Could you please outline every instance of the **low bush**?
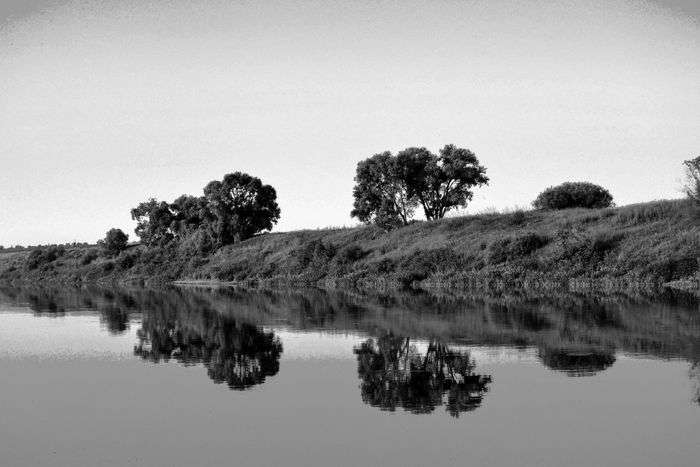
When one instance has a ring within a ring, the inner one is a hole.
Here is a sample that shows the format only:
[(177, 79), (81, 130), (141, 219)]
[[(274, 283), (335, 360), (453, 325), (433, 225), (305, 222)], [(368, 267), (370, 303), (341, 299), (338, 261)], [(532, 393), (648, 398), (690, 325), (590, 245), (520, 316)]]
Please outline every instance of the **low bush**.
[(518, 236), (501, 238), (491, 243), (488, 247), (487, 258), (489, 263), (496, 264), (524, 257), (547, 245), (550, 241), (548, 237), (532, 232), (528, 232)]
[(290, 255), (291, 265), (292, 272), (299, 272), (313, 265), (323, 266), (328, 264), (332, 260), (336, 253), (336, 248), (331, 244), (327, 244), (320, 240), (312, 240), (305, 243), (293, 250)]
[(27, 268), (31, 270), (36, 269), (42, 265), (50, 263), (54, 261), (65, 254), (65, 249), (61, 247), (52, 246), (47, 248), (39, 248), (32, 250), (28, 257), (26, 262)]
[(126, 270), (132, 268), (137, 262), (140, 256), (138, 250), (133, 252), (124, 252), (116, 259), (116, 263), (118, 267), (122, 270)]
[(82, 265), (88, 265), (90, 264), (100, 256), (100, 251), (94, 248), (93, 248), (88, 250), (81, 256), (80, 263)]
[(560, 185), (548, 188), (537, 196), (532, 205), (537, 209), (545, 209), (556, 210), (574, 208), (606, 208), (612, 206), (613, 197), (605, 188), (588, 182), (567, 182)]
[(352, 244), (343, 247), (338, 251), (336, 257), (336, 261), (340, 264), (350, 264), (355, 262), (365, 257), (369, 252), (365, 250), (360, 246), (356, 244)]

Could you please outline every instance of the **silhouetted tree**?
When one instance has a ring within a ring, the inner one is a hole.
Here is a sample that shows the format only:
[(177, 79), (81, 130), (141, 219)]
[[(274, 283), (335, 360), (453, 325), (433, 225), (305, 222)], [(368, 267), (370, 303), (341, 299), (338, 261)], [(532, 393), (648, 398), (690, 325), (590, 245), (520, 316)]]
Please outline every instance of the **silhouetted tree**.
[(356, 184), (353, 191), (355, 202), (351, 215), (366, 223), (374, 223), (385, 228), (389, 228), (408, 224), (417, 205), (415, 198), (410, 196), (406, 174), (396, 158), (389, 152), (384, 152), (360, 162), (357, 166), (355, 180)]
[(280, 217), (280, 210), (276, 201), (276, 192), (271, 185), (263, 185), (260, 179), (241, 172), (224, 175), (223, 181), (212, 181), (204, 189), (204, 195), (209, 209), (214, 217), (213, 230), (219, 243), (223, 245), (248, 238), (264, 230), (270, 230)]
[(394, 156), (389, 152), (381, 153), (358, 163), (355, 180), (354, 197), (354, 208), (351, 215), (367, 223), (373, 222), (384, 227), (390, 227), (407, 224), (411, 219), (418, 204), (422, 206), (426, 219), (430, 220), (443, 218), (448, 211), (454, 208), (466, 205), (473, 195), (472, 189), (476, 186), (487, 184), (486, 169), (479, 165), (477, 157), (471, 151), (447, 144), (437, 156), (424, 148), (407, 148)]
[(686, 184), (684, 188), (686, 193), (689, 198), (700, 204), (700, 156), (684, 162), (686, 174)]
[(112, 228), (107, 232), (104, 240), (103, 247), (105, 254), (112, 256), (116, 256), (127, 248), (128, 236), (120, 229), (116, 228)]
[(532, 205), (537, 209), (549, 209), (556, 210), (574, 208), (602, 208), (611, 207), (613, 200), (612, 196), (604, 187), (587, 182), (567, 182), (560, 185), (548, 188), (537, 196)]
[(459, 148), (451, 144), (443, 147), (437, 156), (431, 154), (429, 158), (424, 148), (406, 150), (410, 153), (404, 157), (405, 151), (399, 154), (399, 160), (405, 160), (404, 164), (409, 177), (410, 193), (417, 197), (424, 210), (426, 220), (442, 219), (449, 210), (459, 207), (466, 207), (467, 203), (473, 198), (473, 187), (488, 184), (489, 179), (486, 175), (486, 169), (480, 165), (476, 156), (471, 150)]

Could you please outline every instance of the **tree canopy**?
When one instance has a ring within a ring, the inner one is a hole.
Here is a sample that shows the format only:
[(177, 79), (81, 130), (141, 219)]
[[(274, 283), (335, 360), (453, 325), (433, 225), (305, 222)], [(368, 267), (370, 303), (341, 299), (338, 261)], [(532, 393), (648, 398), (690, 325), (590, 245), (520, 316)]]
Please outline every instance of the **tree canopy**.
[(259, 178), (240, 172), (224, 175), (221, 181), (215, 180), (206, 185), (203, 196), (182, 195), (171, 203), (154, 199), (141, 203), (131, 211), (132, 218), (137, 221), (136, 233), (144, 244), (151, 246), (163, 246), (176, 239), (195, 238), (202, 244), (221, 246), (246, 239), (264, 230), (270, 230), (279, 219), (280, 211), (276, 201), (276, 191), (269, 185), (264, 185)]
[(378, 154), (358, 163), (355, 178), (356, 185), (353, 192), (355, 200), (351, 215), (366, 223), (373, 223), (385, 227), (389, 227), (408, 224), (412, 219), (416, 207), (420, 204), (427, 220), (442, 219), (449, 210), (459, 207), (465, 207), (472, 198), (474, 187), (487, 184), (486, 169), (480, 165), (476, 156), (472, 151), (451, 145), (445, 145), (436, 156), (424, 147), (413, 147), (402, 150), (395, 156), (388, 151)]
[(103, 247), (106, 254), (111, 256), (115, 256), (127, 248), (128, 239), (128, 235), (124, 233), (121, 229), (115, 228), (111, 228), (106, 234), (104, 241)]
[(280, 217), (280, 210), (276, 202), (276, 192), (271, 185), (263, 185), (260, 179), (241, 172), (224, 175), (223, 181), (212, 181), (204, 189), (204, 196), (206, 204), (212, 215), (215, 235), (221, 244), (233, 243), (234, 241), (246, 239), (263, 230), (270, 230)]

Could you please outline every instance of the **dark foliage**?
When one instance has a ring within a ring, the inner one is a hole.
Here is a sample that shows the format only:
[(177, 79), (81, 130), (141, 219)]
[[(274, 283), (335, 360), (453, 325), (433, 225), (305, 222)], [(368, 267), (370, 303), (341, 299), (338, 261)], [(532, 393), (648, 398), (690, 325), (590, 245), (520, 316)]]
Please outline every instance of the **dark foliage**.
[(603, 187), (587, 182), (567, 182), (560, 185), (548, 188), (539, 195), (533, 203), (533, 206), (537, 209), (551, 209), (555, 210), (573, 208), (604, 208), (612, 206), (613, 199), (611, 194)]
[(167, 202), (151, 199), (146, 202), (141, 203), (135, 208), (131, 210), (132, 219), (138, 223), (135, 232), (143, 244), (149, 246), (161, 246), (166, 244), (174, 238), (172, 227), (174, 216)]
[(386, 229), (409, 224), (418, 201), (409, 194), (408, 182), (404, 168), (396, 157), (389, 152), (385, 152), (359, 162), (357, 166), (355, 180), (356, 184), (353, 191), (354, 199), (354, 208), (351, 212), (351, 216), (356, 217), (364, 223), (373, 223)]
[(421, 355), (408, 338), (387, 334), (375, 339), (369, 339), (355, 349), (358, 362), (358, 372), (361, 382), (362, 399), (366, 403), (384, 410), (393, 411), (399, 408), (418, 414), (432, 413), (438, 406), (444, 405), (451, 416), (456, 417), (465, 412), (472, 411), (479, 407), (491, 381), (491, 376), (474, 374), (475, 365), (468, 353), (456, 351), (441, 343), (434, 341), (429, 344), (425, 355)]
[(94, 248), (87, 250), (82, 256), (80, 262), (81, 265), (88, 265), (90, 264), (100, 256), (100, 253), (98, 249)]
[(223, 181), (211, 181), (204, 189), (204, 196), (200, 197), (182, 195), (172, 203), (152, 199), (139, 205), (131, 211), (132, 218), (137, 221), (136, 233), (141, 239), (142, 243), (150, 247), (167, 245), (174, 241), (179, 244), (186, 243), (185, 249), (200, 254), (208, 253), (217, 247), (243, 240), (265, 230), (270, 230), (279, 219), (280, 210), (276, 202), (276, 191), (269, 185), (263, 185), (260, 179), (240, 172), (224, 175)]
[(54, 246), (46, 248), (40, 248), (32, 250), (27, 258), (26, 264), (27, 268), (31, 270), (39, 268), (39, 267), (53, 262), (57, 259), (65, 254), (65, 248), (61, 247), (52, 247)]
[(393, 156), (389, 151), (379, 154), (358, 163), (355, 179), (356, 184), (353, 191), (355, 202), (351, 215), (366, 223), (373, 223), (386, 229), (407, 224), (411, 221), (415, 208), (420, 204), (427, 220), (442, 219), (448, 211), (457, 207), (466, 206), (473, 196), (472, 187), (487, 184), (486, 169), (480, 165), (473, 152), (451, 145), (447, 145), (436, 155), (424, 148), (408, 148)]
[(534, 232), (528, 232), (521, 235), (513, 237), (506, 237), (496, 240), (489, 245), (488, 250), (488, 259), (489, 263), (495, 264), (524, 257), (545, 246), (549, 243), (549, 238)]
[(579, 350), (557, 349), (544, 348), (539, 350), (539, 356), (544, 365), (554, 370), (563, 372), (570, 376), (591, 376), (606, 369), (614, 364), (616, 359), (613, 353), (609, 353), (598, 350)]
[(103, 244), (104, 251), (106, 255), (111, 256), (116, 256), (118, 255), (127, 248), (128, 236), (121, 229), (111, 228), (106, 234)]
[(209, 210), (213, 216), (213, 230), (219, 243), (223, 245), (250, 238), (255, 234), (265, 230), (270, 230), (280, 217), (280, 210), (276, 201), (276, 191), (271, 185), (263, 185), (260, 179), (241, 172), (224, 175), (223, 181), (212, 181), (204, 189), (204, 195)]

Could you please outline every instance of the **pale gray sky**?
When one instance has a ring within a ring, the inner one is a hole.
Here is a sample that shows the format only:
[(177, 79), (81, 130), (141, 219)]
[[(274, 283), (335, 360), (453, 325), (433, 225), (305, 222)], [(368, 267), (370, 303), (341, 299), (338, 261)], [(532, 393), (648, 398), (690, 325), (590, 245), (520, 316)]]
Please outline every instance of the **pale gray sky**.
[(105, 0), (97, 1), (0, 0), (0, 245), (97, 240), (113, 225), (134, 234), (129, 209), (151, 196), (170, 201), (182, 193), (199, 194), (206, 183), (236, 169), (256, 175), (276, 188), (283, 216), (276, 230), (355, 224), (350, 218), (355, 163), (375, 153), (420, 145), (436, 150), (447, 142), (472, 149), (488, 169), (492, 185), (479, 191), (467, 212), (527, 205), (544, 187), (567, 180), (589, 180), (608, 187), (619, 204), (680, 196), (681, 161), (700, 152), (700, 1), (587, 1), (273, 2)]

